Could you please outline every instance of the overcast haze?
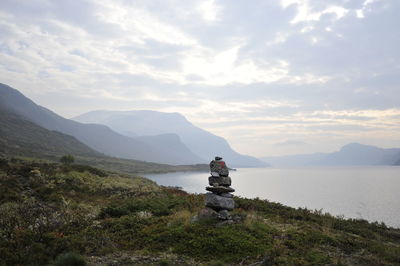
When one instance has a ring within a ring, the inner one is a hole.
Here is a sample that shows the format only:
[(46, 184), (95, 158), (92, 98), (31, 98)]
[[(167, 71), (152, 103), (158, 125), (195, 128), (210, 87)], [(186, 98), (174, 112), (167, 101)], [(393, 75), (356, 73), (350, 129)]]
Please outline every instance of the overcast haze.
[(96, 109), (122, 110), (137, 110), (144, 109), (181, 113), (196, 125), (227, 139), (235, 150), (241, 153), (259, 156), (333, 151), (350, 142), (358, 142), (385, 147), (400, 147), (400, 65), (399, 61), (400, 33), (400, 0), (346, 0), (194, 1), (174, 1), (170, 0), (148, 1), (86, 1), (0, 0), (0, 81), (17, 89), (38, 103), (68, 118)]

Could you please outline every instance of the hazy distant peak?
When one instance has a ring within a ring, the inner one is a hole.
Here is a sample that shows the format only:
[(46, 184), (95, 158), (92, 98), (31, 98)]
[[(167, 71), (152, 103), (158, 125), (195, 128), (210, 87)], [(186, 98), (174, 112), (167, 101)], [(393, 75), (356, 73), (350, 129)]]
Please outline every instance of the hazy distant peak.
[(400, 164), (400, 148), (385, 149), (370, 145), (366, 145), (358, 143), (351, 143), (342, 147), (339, 151), (330, 153), (324, 153), (304, 154), (285, 156), (267, 157), (261, 158), (264, 160), (270, 162), (273, 166), (280, 167), (322, 166), (334, 166), (357, 165), (390, 165), (395, 164), (398, 159)]
[(162, 112), (150, 110), (131, 110), (125, 111), (105, 110), (95, 110), (76, 116), (71, 119), (79, 121), (83, 119), (85, 120), (96, 119), (96, 120), (101, 119), (108, 119), (112, 116), (120, 116), (122, 115), (127, 117), (132, 116), (140, 118), (140, 117), (163, 118), (169, 118), (173, 119), (177, 122), (182, 121), (180, 122), (185, 122), (190, 123), (183, 115), (177, 112), (172, 112), (170, 113), (166, 112)]
[(5, 84), (1, 83), (0, 84), (0, 91), (2, 95), (13, 96), (17, 96), (26, 98), (22, 93), (15, 89)]
[(157, 136), (162, 139), (159, 135), (167, 133), (173, 133), (180, 138), (169, 142), (174, 143), (182, 142), (187, 148), (204, 161), (208, 161), (217, 154), (222, 154), (225, 159), (232, 165), (236, 167), (245, 166), (251, 167), (266, 166), (266, 164), (253, 157), (239, 154), (232, 149), (226, 140), (194, 125), (181, 114), (176, 112), (170, 113), (148, 110), (133, 110), (129, 111), (94, 111), (86, 113), (72, 119), (85, 123), (101, 123), (110, 127), (121, 134), (142, 139), (145, 137)]
[(30, 99), (24, 95), (19, 91), (5, 84), (0, 83), (0, 103), (2, 100), (4, 107), (5, 107), (25, 117), (29, 117), (33, 115), (33, 113), (40, 112), (44, 112), (51, 117), (57, 116), (54, 113), (44, 107), (36, 104)]
[(141, 116), (141, 115), (146, 116), (174, 119), (176, 121), (184, 121), (190, 123), (183, 115), (177, 112), (162, 112), (150, 110), (130, 110), (132, 111), (121, 112), (127, 114)]
[[(164, 134), (160, 134), (155, 136), (162, 140), (170, 141), (175, 142), (180, 142), (181, 140), (181, 139), (177, 134), (171, 133), (166, 133)], [(141, 137), (147, 137), (145, 136), (138, 136)]]
[(15, 89), (14, 89), (11, 87), (3, 83), (0, 83), (0, 89), (4, 89), (2, 88), (7, 89), (8, 89), (19, 92)]
[(378, 150), (379, 148), (375, 146), (370, 145), (366, 145), (358, 143), (350, 143), (348, 144), (343, 146), (340, 150), (340, 152), (358, 151), (367, 150)]

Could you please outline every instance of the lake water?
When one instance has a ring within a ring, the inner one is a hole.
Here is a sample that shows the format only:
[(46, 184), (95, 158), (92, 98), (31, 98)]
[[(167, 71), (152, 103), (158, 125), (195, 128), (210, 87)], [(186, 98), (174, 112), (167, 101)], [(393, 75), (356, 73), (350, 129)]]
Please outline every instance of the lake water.
[[(341, 167), (286, 169), (264, 168), (242, 168), (229, 172), (232, 179), (232, 187), (236, 190), (235, 195), (250, 198), (258, 197), (293, 207), (306, 207), (313, 210), (321, 210), (336, 216), (341, 215), (350, 218), (360, 218), (372, 221), (383, 222), (387, 225), (400, 228), (400, 166), (380, 166), (378, 167)], [(206, 193), (205, 188), (208, 184), (208, 173), (192, 172), (182, 172), (178, 173), (158, 174), (148, 174), (147, 177), (164, 186), (178, 186), (191, 193)]]

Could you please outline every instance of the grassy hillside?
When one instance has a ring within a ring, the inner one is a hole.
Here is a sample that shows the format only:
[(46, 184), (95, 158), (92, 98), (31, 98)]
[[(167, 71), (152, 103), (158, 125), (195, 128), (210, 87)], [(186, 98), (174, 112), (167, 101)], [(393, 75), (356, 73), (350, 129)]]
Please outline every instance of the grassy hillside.
[(325, 264), (346, 265), (398, 265), (400, 261), (400, 230), (388, 228), (383, 224), (371, 223), (361, 220), (346, 220), (304, 209), (296, 209), (258, 199), (234, 198), (238, 206), (234, 212), (245, 218), (243, 222), (233, 225), (219, 226), (217, 221), (211, 220), (192, 222), (192, 218), (203, 206), (203, 195), (188, 194), (176, 189), (159, 187), (151, 181), (139, 177), (125, 176), (82, 165), (63, 166), (58, 164), (2, 159), (0, 165), (0, 251), (1, 265), (41, 265), (70, 258), (88, 262), (93, 265), (135, 265), (139, 264), (162, 265), (222, 265), (226, 264), (257, 265), (321, 265)]
[(95, 167), (124, 173), (133, 174), (155, 173), (159, 173), (192, 171), (198, 171), (209, 172), (209, 166), (204, 164), (192, 165), (181, 165), (175, 166), (171, 165), (146, 162), (134, 160), (125, 159), (109, 157), (79, 157), (78, 155), (77, 160), (78, 163), (86, 164)]
[(99, 156), (101, 155), (71, 136), (63, 134), (59, 132), (47, 130), (13, 113), (0, 109), (0, 151), (4, 154), (9, 154), (25, 156), (39, 156), (50, 157), (59, 156), (65, 154), (71, 154), (85, 156)]
[(182, 166), (175, 166), (125, 159), (115, 158), (103, 155), (95, 151), (71, 136), (55, 131), (51, 131), (37, 125), (27, 120), (16, 114), (0, 109), (0, 155), (7, 156), (16, 156), (40, 158), (53, 161), (58, 161), (60, 157), (66, 154), (71, 154), (76, 158), (77, 162), (101, 168), (127, 173), (155, 173), (162, 172), (185, 171), (208, 170), (205, 165)]

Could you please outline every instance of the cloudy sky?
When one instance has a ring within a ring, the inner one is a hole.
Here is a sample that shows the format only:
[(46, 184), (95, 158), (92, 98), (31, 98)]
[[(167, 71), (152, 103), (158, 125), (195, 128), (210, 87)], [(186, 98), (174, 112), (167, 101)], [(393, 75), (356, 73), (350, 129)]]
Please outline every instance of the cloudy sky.
[(177, 0), (81, 0), (71, 1), (41, 0), (0, 0), (0, 81), (17, 89), (38, 103), (68, 118), (96, 109), (133, 110), (143, 109), (183, 113), (192, 123), (227, 139), (236, 151), (247, 154), (262, 156), (337, 150), (343, 145), (354, 141), (385, 147), (400, 147), (400, 0), (394, 0)]

